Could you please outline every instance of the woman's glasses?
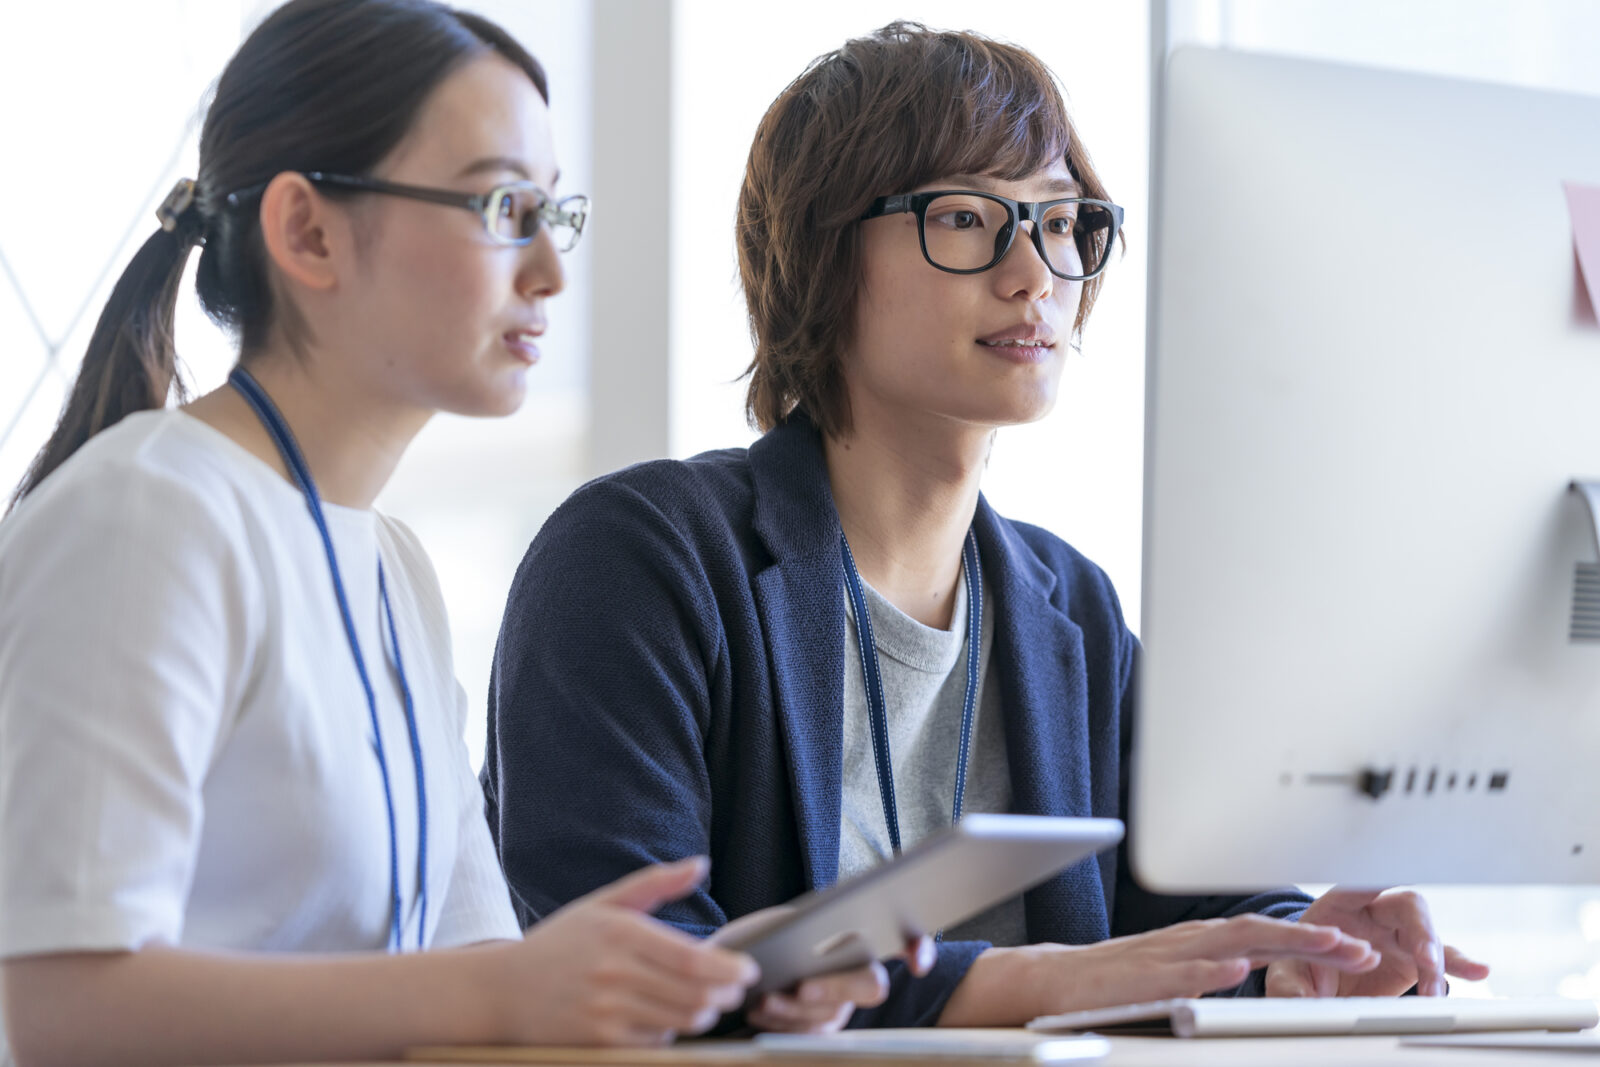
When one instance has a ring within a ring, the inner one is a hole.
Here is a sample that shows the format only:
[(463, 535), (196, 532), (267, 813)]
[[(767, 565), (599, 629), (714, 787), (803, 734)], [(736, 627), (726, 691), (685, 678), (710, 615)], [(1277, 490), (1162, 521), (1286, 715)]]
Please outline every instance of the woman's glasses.
[(1111, 246), (1123, 221), (1123, 208), (1108, 201), (1085, 198), (1069, 198), (1040, 202), (1022, 202), (986, 192), (955, 190), (936, 191), (881, 197), (871, 203), (862, 220), (893, 214), (915, 213), (923, 255), (930, 265), (949, 273), (970, 274), (986, 271), (999, 263), (1010, 249), (1021, 221), (1031, 221), (1031, 241), (1052, 273), (1068, 281), (1089, 280), (1105, 268)]
[[(480, 216), (487, 234), (497, 245), (522, 246), (534, 241), (542, 224), (547, 227), (557, 251), (568, 252), (579, 240), (589, 213), (589, 199), (582, 195), (573, 195), (554, 201), (533, 182), (522, 181), (496, 187), (481, 195), (396, 183), (369, 177), (307, 171), (302, 175), (314, 184), (356, 192), (368, 192), (396, 196), (467, 209)], [(230, 207), (236, 207), (265, 188), (263, 184), (228, 194), (226, 201)]]

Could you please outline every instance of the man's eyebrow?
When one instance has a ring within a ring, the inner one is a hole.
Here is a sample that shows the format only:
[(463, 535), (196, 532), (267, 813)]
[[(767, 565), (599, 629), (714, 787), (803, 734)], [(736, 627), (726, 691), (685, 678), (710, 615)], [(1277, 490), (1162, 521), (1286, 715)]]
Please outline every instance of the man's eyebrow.
[(1049, 192), (1059, 194), (1067, 197), (1082, 196), (1083, 192), (1081, 187), (1074, 179), (1054, 178), (1046, 182), (1046, 187)]
[[(1076, 197), (1084, 195), (1078, 182), (1070, 178), (1055, 177), (1047, 180), (1044, 187), (1047, 194), (1063, 197)], [(993, 191), (997, 180), (992, 175), (953, 175), (942, 184), (957, 185), (965, 185), (981, 191)]]

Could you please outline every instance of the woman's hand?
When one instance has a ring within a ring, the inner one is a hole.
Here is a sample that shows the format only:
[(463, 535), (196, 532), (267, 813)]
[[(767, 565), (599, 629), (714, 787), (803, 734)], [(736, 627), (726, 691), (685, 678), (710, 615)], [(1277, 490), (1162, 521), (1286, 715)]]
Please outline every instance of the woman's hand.
[(521, 942), (491, 949), (504, 954), (494, 996), (502, 1014), (499, 1028), (509, 1043), (550, 1044), (662, 1045), (680, 1034), (700, 1033), (715, 1024), (723, 1012), (738, 1008), (760, 971), (749, 957), (697, 939), (649, 917), (659, 906), (688, 894), (705, 879), (708, 862), (701, 857), (645, 868), (567, 905), (529, 929)]
[(1181, 997), (1192, 997), (1237, 986), (1255, 969), (1282, 960), (1301, 960), (1339, 974), (1359, 974), (1374, 970), (1383, 960), (1367, 941), (1329, 925), (1281, 920), (1253, 915), (1185, 922), (1146, 933), (1079, 946), (1039, 945), (990, 950), (980, 955), (947, 1004), (939, 1023), (945, 1026), (1020, 1025), (1040, 1015)]
[[(806, 979), (792, 990), (762, 994), (747, 1010), (746, 1021), (753, 1028), (768, 1031), (821, 1034), (836, 1032), (844, 1027), (858, 1007), (877, 1007), (887, 996), (890, 987), (887, 972), (881, 963), (873, 961), (860, 967)], [(781, 919), (793, 910), (786, 906), (777, 906), (743, 916), (722, 928), (711, 939), (715, 942), (733, 935), (752, 932)], [(903, 957), (917, 976), (926, 975), (936, 960), (936, 948), (932, 938), (921, 936), (908, 939)]]
[(1447, 976), (1479, 981), (1489, 974), (1489, 966), (1473, 960), (1439, 940), (1423, 897), (1411, 891), (1383, 893), (1372, 891), (1333, 889), (1311, 904), (1300, 921), (1335, 927), (1370, 943), (1382, 957), (1379, 966), (1360, 974), (1337, 971), (1311, 960), (1285, 959), (1273, 962), (1267, 970), (1266, 993), (1270, 996), (1394, 996), (1416, 985), (1421, 996), (1444, 996)]

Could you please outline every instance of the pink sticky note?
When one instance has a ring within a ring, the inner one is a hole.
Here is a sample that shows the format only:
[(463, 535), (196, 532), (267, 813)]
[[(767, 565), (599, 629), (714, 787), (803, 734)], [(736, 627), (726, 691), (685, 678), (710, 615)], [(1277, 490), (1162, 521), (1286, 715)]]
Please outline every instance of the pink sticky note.
[(1600, 186), (1586, 185), (1568, 181), (1564, 183), (1572, 224), (1575, 249), (1580, 273), (1588, 295), (1592, 315), (1600, 316)]

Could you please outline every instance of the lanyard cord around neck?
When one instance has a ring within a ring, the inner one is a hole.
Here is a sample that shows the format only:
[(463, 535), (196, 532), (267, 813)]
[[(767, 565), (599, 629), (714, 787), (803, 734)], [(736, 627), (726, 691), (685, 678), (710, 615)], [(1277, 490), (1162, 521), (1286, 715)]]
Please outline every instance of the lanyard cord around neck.
[[(250, 405), (276, 444), (293, 479), (301, 490), (324, 547), (343, 624), (368, 705), (374, 747), (384, 791), (389, 830), (392, 913), (389, 952), (402, 950), (402, 907), (399, 878), (399, 854), (394, 803), (374, 693), (362, 653), (319, 494), (303, 456), (285, 420), (264, 390), (243, 367), (234, 367), (228, 381)], [(427, 915), (427, 807), (423, 760), (411, 693), (405, 673), (381, 557), (378, 561), (379, 590), (403, 702), (415, 769), (418, 812), (418, 891), (419, 917), (417, 948), (423, 949)]]
[[(848, 589), (856, 621), (876, 768), (883, 808), (893, 854), (898, 856), (902, 850), (889, 741), (886, 702), (876, 644), (862, 582), (846, 538), (841, 534), (841, 552)], [(952, 822), (961, 818), (967, 765), (978, 684), (982, 610), (982, 581), (975, 535), (970, 529), (963, 550), (964, 575), (968, 596), (967, 676), (958, 753)]]

